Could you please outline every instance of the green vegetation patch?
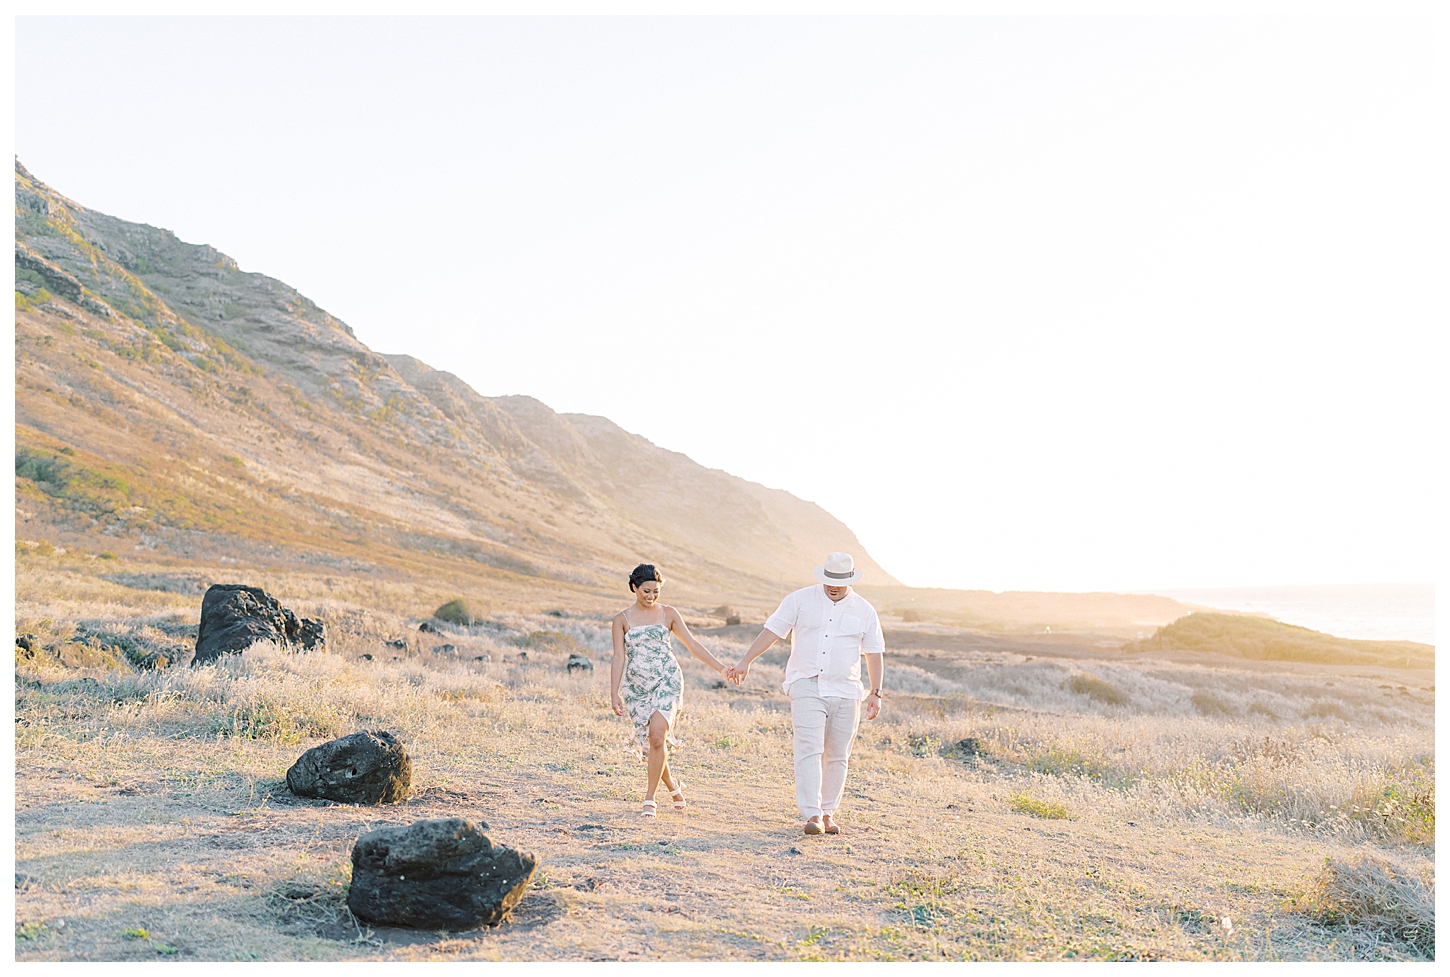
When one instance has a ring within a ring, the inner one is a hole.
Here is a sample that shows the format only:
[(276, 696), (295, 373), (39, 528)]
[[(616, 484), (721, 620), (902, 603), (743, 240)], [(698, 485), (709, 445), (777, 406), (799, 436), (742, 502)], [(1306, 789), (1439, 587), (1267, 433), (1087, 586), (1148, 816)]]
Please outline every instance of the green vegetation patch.
[(1025, 793), (1017, 792), (1009, 796), (1009, 805), (1012, 810), (1043, 819), (1068, 819), (1070, 815), (1066, 807), (1059, 803), (1041, 801), (1034, 798)]
[(1199, 714), (1206, 716), (1219, 716), (1232, 714), (1233, 710), (1219, 699), (1209, 693), (1197, 693), (1191, 697), (1191, 703)]
[(512, 643), (519, 647), (528, 649), (561, 652), (574, 652), (583, 650), (576, 639), (571, 636), (559, 632), (544, 630), (538, 630), (525, 635), (512, 639)]
[(1128, 701), (1128, 696), (1115, 686), (1090, 674), (1085, 673), (1073, 676), (1064, 683), (1064, 688), (1074, 693), (1088, 696), (1089, 699), (1112, 705), (1125, 705)]
[(439, 620), (461, 626), (469, 626), (473, 620), (468, 605), (461, 599), (455, 599), (445, 603), (437, 608), (433, 613), (433, 617)]
[(1375, 665), (1383, 667), (1430, 669), (1434, 668), (1434, 647), (1406, 641), (1373, 641), (1344, 639), (1305, 628), (1262, 618), (1206, 612), (1195, 612), (1160, 628), (1149, 638), (1123, 645), (1124, 652), (1169, 651), (1206, 652), (1260, 661), (1294, 661), (1341, 665)]
[(1433, 845), (1435, 836), (1435, 788), (1433, 756), (1425, 757), (1387, 769), (1383, 783), (1376, 789), (1362, 792), (1355, 798), (1348, 811), (1350, 817), (1377, 825), (1384, 833), (1396, 839), (1424, 845)]
[(22, 923), (17, 923), (15, 930), (15, 935), (18, 940), (36, 940), (47, 933), (48, 927), (41, 921), (29, 921)]

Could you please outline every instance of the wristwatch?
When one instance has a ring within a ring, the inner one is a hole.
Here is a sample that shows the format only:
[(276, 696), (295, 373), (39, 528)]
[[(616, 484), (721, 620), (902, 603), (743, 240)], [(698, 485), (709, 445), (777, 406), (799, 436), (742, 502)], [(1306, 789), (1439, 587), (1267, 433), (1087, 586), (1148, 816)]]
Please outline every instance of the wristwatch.
[(881, 688), (877, 688), (870, 691), (867, 696), (874, 695), (879, 698), (884, 699)]

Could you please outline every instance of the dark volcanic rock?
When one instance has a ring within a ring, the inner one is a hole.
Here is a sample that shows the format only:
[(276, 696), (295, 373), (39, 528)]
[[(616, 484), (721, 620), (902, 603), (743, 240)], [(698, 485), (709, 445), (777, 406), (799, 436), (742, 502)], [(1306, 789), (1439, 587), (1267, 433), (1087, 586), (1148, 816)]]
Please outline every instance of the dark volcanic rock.
[(498, 923), (522, 897), (538, 866), (534, 855), (494, 844), (481, 831), (488, 827), (457, 818), (420, 821), (409, 826), (383, 828), (359, 837), (352, 854), (353, 872), (347, 902), (353, 913), (369, 922), (427, 929), (466, 930)]
[(315, 619), (299, 618), (296, 634), (291, 637), (295, 643), (304, 650), (311, 650), (324, 647), (326, 643), (326, 631), (324, 622)]
[(17, 244), (15, 248), (15, 264), (16, 268), (38, 273), (44, 280), (49, 290), (68, 299), (79, 300), (82, 295), (82, 286), (80, 281), (30, 249)]
[(196, 644), (196, 653), (191, 665), (210, 664), (225, 654), (241, 652), (257, 641), (272, 641), (287, 647), (311, 649), (325, 644), (325, 628), (322, 622), (297, 616), (260, 588), (230, 584), (217, 584), (208, 588), (203, 600)]
[(570, 655), (566, 667), (568, 672), (583, 671), (593, 672), (594, 666), (591, 659), (581, 654), (575, 653)]
[(408, 798), (411, 778), (411, 763), (403, 746), (388, 732), (367, 732), (363, 731), (324, 743), (305, 752), (287, 772), (286, 778), (289, 789), (296, 795), (356, 804), (396, 803)]
[(193, 665), (211, 663), (224, 654), (241, 652), (257, 641), (273, 641), (283, 645), (286, 640), (286, 618), (280, 603), (260, 588), (219, 584), (209, 587), (203, 600)]

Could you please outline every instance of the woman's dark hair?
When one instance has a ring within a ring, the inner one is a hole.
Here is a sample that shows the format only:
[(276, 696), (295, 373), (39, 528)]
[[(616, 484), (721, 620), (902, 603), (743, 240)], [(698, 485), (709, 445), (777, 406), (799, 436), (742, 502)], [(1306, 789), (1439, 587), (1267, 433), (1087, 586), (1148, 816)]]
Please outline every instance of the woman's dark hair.
[(639, 564), (631, 573), (628, 580), (631, 592), (635, 592), (640, 585), (651, 580), (662, 583), (664, 579), (653, 564)]

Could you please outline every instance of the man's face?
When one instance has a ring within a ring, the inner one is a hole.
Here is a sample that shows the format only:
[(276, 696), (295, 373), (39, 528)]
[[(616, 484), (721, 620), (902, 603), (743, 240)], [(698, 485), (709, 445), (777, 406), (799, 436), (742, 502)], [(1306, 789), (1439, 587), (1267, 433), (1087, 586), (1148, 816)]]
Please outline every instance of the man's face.
[(826, 595), (834, 602), (838, 602), (850, 593), (850, 586), (837, 586), (823, 585)]

